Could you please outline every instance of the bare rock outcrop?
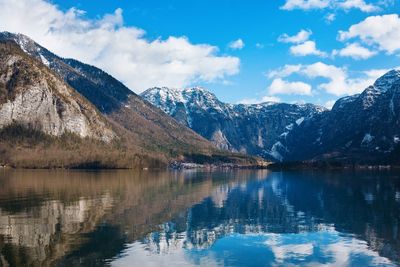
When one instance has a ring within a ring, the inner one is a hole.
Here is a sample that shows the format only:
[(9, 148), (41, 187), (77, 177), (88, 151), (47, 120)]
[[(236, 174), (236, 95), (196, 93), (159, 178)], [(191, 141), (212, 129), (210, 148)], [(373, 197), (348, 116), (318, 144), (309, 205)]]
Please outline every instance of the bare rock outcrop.
[(59, 76), (51, 71), (41, 62), (25, 54), (17, 45), (12, 42), (4, 42), (0, 44), (0, 68), (0, 128), (14, 124), (21, 124), (36, 128), (48, 134), (55, 136), (60, 136), (66, 133), (73, 133), (83, 138), (87, 137), (109, 142), (116, 137), (116, 135), (106, 121), (93, 105), (91, 104), (78, 93), (64, 82)]

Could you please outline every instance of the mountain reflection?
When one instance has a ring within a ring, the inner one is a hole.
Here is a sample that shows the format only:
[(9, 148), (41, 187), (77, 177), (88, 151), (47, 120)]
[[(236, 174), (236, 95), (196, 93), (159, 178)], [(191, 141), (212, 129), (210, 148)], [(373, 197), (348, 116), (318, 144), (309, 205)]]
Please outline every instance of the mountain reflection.
[[(173, 259), (185, 265), (239, 265), (246, 257), (234, 255), (236, 249), (250, 249), (248, 255), (255, 255), (262, 265), (275, 264), (327, 263), (345, 264), (352, 260), (352, 255), (359, 253), (364, 257), (358, 263), (372, 263), (387, 265), (400, 262), (399, 222), (400, 216), (400, 179), (394, 173), (270, 173), (266, 171), (202, 172), (142, 172), (120, 171), (84, 172), (72, 171), (8, 171), (0, 172), (0, 266), (64, 266), (139, 265), (160, 258), (166, 264)], [(223, 255), (228, 252), (232, 254), (230, 263)]]

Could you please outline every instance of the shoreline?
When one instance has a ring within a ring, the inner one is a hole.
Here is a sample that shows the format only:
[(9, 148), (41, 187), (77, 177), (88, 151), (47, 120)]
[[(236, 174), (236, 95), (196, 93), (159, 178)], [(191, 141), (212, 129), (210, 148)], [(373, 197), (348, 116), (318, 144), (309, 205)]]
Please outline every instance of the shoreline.
[(204, 164), (189, 162), (178, 162), (174, 161), (162, 168), (158, 167), (145, 166), (145, 167), (120, 168), (114, 167), (88, 167), (84, 168), (70, 167), (61, 167), (57, 166), (51, 167), (34, 167), (30, 166), (26, 167), (21, 166), (17, 167), (12, 166), (8, 165), (0, 165), (0, 170), (12, 169), (17, 170), (86, 170), (90, 171), (115, 170), (210, 170), (249, 169), (266, 169), (269, 163), (257, 164), (246, 164), (224, 163), (210, 163)]
[(162, 167), (157, 167), (145, 166), (128, 168), (130, 167), (101, 167), (97, 166), (87, 167), (68, 167), (52, 166), (48, 167), (20, 166), (17, 167), (5, 164), (0, 164), (0, 170), (6, 170), (10, 169), (19, 170), (86, 170), (90, 171), (123, 170), (176, 170), (205, 170), (209, 171), (216, 170), (234, 170), (241, 169), (264, 170), (266, 169), (272, 171), (291, 171), (324, 170), (330, 171), (341, 170), (396, 170), (400, 169), (400, 165), (384, 164), (344, 164), (336, 162), (286, 162), (282, 163), (270, 162), (263, 162), (255, 164), (220, 163), (200, 163), (190, 162), (174, 161)]
[(276, 163), (272, 163), (266, 168), (272, 171), (289, 171), (310, 170), (389, 170), (400, 169), (400, 165), (388, 164), (349, 164), (337, 162), (330, 162), (316, 161), (314, 162), (290, 162)]

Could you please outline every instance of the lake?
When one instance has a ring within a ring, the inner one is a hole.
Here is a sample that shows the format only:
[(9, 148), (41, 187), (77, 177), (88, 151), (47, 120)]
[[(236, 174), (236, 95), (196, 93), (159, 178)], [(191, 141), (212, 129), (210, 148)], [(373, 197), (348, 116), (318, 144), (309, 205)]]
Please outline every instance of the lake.
[(239, 266), (396, 266), (400, 264), (400, 174), (393, 172), (277, 172), (244, 170), (207, 172), (193, 171), (174, 172), (130, 171), (55, 171), (33, 170), (0, 170), (0, 266)]

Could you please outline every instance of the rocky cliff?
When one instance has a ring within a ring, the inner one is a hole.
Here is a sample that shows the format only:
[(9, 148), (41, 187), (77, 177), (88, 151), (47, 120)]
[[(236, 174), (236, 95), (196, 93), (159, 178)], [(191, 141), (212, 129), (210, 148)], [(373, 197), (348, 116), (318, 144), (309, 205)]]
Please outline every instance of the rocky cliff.
[(142, 96), (151, 103), (172, 116), (181, 123), (188, 126), (221, 148), (233, 151), (239, 151), (260, 156), (277, 161), (331, 160), (349, 163), (378, 163), (382, 164), (397, 163), (400, 153), (400, 71), (392, 70), (380, 78), (372, 85), (364, 90), (361, 94), (345, 97), (338, 100), (330, 111), (318, 106), (308, 104), (304, 105), (277, 103), (266, 103), (254, 105), (235, 105), (222, 103), (213, 94), (202, 88), (179, 89), (161, 88), (153, 88), (144, 92)]
[(286, 136), (296, 125), (300, 125), (306, 119), (322, 113), (326, 110), (322, 107), (310, 104), (289, 104), (268, 102), (260, 104), (250, 105), (237, 104), (237, 105), (223, 103), (216, 98), (216, 96), (205, 89), (197, 87), (195, 88), (181, 89), (161, 88), (152, 88), (142, 93), (142, 97), (165, 112), (173, 117), (182, 124), (189, 127), (222, 149), (241, 152), (261, 156), (268, 159), (277, 160), (282, 160), (283, 146), (280, 141), (281, 136)]
[(72, 133), (82, 137), (87, 137), (109, 142), (117, 136), (97, 109), (39, 61), (32, 58), (25, 54), (15, 43), (8, 41), (4, 41), (0, 43), (0, 71), (0, 128), (14, 124), (23, 124), (40, 130), (50, 135), (56, 136), (60, 136), (66, 133)]

